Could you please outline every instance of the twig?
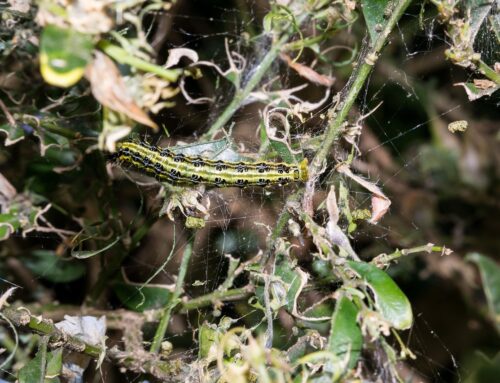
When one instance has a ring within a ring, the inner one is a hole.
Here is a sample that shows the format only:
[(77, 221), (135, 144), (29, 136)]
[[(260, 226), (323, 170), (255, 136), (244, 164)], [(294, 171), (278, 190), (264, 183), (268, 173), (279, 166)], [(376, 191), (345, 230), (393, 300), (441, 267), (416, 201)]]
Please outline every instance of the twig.
[(221, 291), (217, 290), (211, 293), (183, 302), (181, 308), (181, 312), (185, 312), (207, 306), (219, 301), (236, 300), (244, 299), (250, 296), (253, 292), (253, 286), (246, 286), (246, 287)]
[(391, 15), (387, 21), (384, 28), (380, 33), (370, 49), (369, 43), (365, 41), (365, 48), (361, 50), (361, 54), (358, 61), (359, 69), (352, 74), (348, 84), (349, 88), (345, 92), (340, 105), (340, 110), (330, 110), (329, 112), (333, 114), (333, 119), (329, 122), (323, 143), (313, 160), (310, 169), (310, 173), (313, 179), (322, 168), (323, 164), (327, 157), (335, 140), (339, 137), (343, 125), (347, 118), (348, 114), (367, 79), (378, 58), (381, 51), (387, 41), (387, 38), (407, 7), (411, 2), (411, 0), (400, 0), (394, 7)]
[(16, 126), (16, 122), (14, 118), (2, 100), (0, 98), (0, 109), (2, 110), (6, 117), (8, 121), (9, 125), (14, 126), (12, 127)]
[(203, 139), (207, 140), (213, 138), (218, 131), (223, 127), (240, 107), (253, 90), (260, 82), (269, 69), (269, 68), (279, 55), (284, 46), (290, 38), (290, 34), (285, 33), (272, 47), (266, 54), (261, 62), (251, 77), (242, 89), (237, 89), (231, 102), (226, 107), (222, 113), (203, 136)]
[(103, 40), (97, 44), (99, 48), (108, 55), (120, 63), (129, 65), (142, 71), (155, 74), (170, 82), (175, 82), (183, 72), (179, 69), (167, 69), (131, 55), (131, 54), (124, 49), (118, 46), (112, 44), (108, 41)]
[(172, 310), (180, 301), (180, 297), (182, 293), (184, 282), (192, 252), (192, 242), (187, 242), (183, 255), (174, 291), (172, 297), (163, 310), (163, 313), (152, 343), (150, 351), (156, 353), (160, 350), (161, 344), (164, 338), (169, 323)]
[(436, 246), (432, 243), (428, 243), (428, 244), (407, 249), (398, 250), (390, 254), (382, 254), (378, 256), (371, 260), (371, 263), (375, 265), (380, 268), (388, 265), (392, 261), (407, 255), (423, 252), (431, 253), (434, 252), (439, 252), (443, 255), (448, 255), (452, 253), (451, 250), (443, 246)]
[(156, 355), (144, 352), (139, 355), (132, 353), (121, 351), (116, 348), (106, 350), (101, 347), (89, 344), (84, 342), (78, 338), (67, 334), (59, 329), (49, 320), (33, 316), (25, 309), (15, 309), (8, 308), (0, 311), (0, 314), (16, 327), (25, 327), (41, 335), (48, 336), (50, 347), (63, 347), (66, 349), (85, 354), (97, 359), (105, 352), (106, 357), (117, 365), (138, 373), (148, 373), (160, 379), (178, 382), (183, 381), (184, 374), (182, 374), (183, 366), (181, 361), (177, 360), (172, 363), (162, 360)]

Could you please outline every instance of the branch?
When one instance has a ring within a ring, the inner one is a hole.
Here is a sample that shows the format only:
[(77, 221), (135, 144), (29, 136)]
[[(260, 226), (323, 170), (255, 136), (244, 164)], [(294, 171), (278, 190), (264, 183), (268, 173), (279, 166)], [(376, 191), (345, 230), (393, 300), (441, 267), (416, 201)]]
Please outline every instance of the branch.
[(251, 77), (242, 89), (237, 89), (232, 101), (228, 104), (222, 113), (212, 125), (208, 131), (203, 135), (203, 139), (207, 140), (212, 138), (229, 120), (240, 107), (254, 89), (260, 82), (269, 69), (271, 65), (278, 57), (281, 51), (290, 38), (290, 34), (286, 33), (274, 44), (266, 54), (261, 62), (256, 69)]
[(180, 297), (183, 291), (184, 280), (192, 253), (192, 243), (188, 241), (183, 254), (178, 276), (176, 282), (175, 288), (172, 297), (163, 310), (163, 313), (152, 343), (150, 351), (155, 354), (160, 350), (161, 344), (165, 336), (165, 335), (173, 308), (180, 302)]
[(358, 70), (353, 73), (348, 83), (349, 88), (344, 91), (345, 96), (341, 101), (340, 106), (340, 110), (335, 110), (336, 104), (329, 110), (329, 115), (333, 117), (329, 122), (322, 145), (313, 160), (309, 170), (313, 181), (322, 168), (323, 164), (327, 157), (335, 140), (339, 137), (344, 123), (356, 99), (364, 85), (370, 73), (379, 57), (380, 52), (387, 42), (388, 37), (395, 26), (412, 0), (400, 0), (395, 6), (391, 15), (384, 27), (371, 47), (365, 41), (365, 48), (362, 49), (360, 57), (358, 61)]
[(140, 373), (147, 373), (165, 381), (182, 382), (186, 374), (190, 369), (179, 360), (172, 362), (164, 361), (157, 355), (145, 352), (135, 352), (131, 353), (118, 350), (117, 348), (107, 349), (86, 343), (76, 337), (67, 334), (59, 329), (49, 320), (33, 316), (25, 309), (16, 309), (7, 308), (0, 311), (1, 314), (15, 326), (27, 328), (38, 334), (49, 337), (49, 345), (52, 347), (62, 347), (69, 350), (85, 354), (97, 360), (104, 353), (106, 358), (110, 360), (115, 364), (128, 370)]

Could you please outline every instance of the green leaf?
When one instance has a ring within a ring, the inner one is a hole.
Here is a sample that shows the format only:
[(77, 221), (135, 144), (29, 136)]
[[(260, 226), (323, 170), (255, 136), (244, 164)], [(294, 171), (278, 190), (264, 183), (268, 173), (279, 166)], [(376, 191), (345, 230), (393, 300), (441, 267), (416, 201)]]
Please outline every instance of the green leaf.
[(19, 217), (17, 214), (7, 213), (3, 213), (5, 214), (0, 214), (0, 241), (9, 238), (10, 235), (20, 228)]
[[(337, 301), (334, 313), (331, 320), (330, 334), (327, 349), (339, 357), (338, 362), (329, 364), (328, 369), (335, 376), (342, 374), (345, 368), (354, 368), (360, 355), (363, 340), (361, 330), (357, 322), (358, 309), (356, 305), (344, 295)], [(347, 354), (349, 362), (345, 363)]]
[(140, 312), (147, 310), (160, 308), (166, 306), (171, 301), (172, 293), (167, 287), (156, 285), (141, 285), (133, 283), (128, 283), (124, 281), (117, 281), (113, 283), (112, 288), (123, 305), (129, 309)]
[[(304, 310), (302, 314), (304, 317), (314, 319), (331, 317), (334, 311), (335, 307), (332, 300), (328, 300), (320, 304), (317, 304), (310, 308)], [(326, 320), (312, 320), (310, 321), (301, 319), (296, 322), (303, 325), (303, 327), (316, 330), (322, 333), (327, 333), (330, 328), (330, 323)]]
[(21, 140), (25, 138), (25, 132), (23, 128), (18, 124), (12, 125), (7, 123), (5, 124), (0, 125), (0, 132), (1, 132), (5, 133), (6, 137), (4, 144), (6, 146), (12, 145), (12, 144), (16, 143)]
[(58, 378), (62, 371), (62, 357), (63, 351), (62, 347), (52, 351), (48, 355), (47, 362), (47, 366), (45, 378), (45, 383), (57, 383), (61, 381)]
[(218, 342), (221, 336), (219, 332), (211, 326), (205, 323), (200, 326), (198, 339), (199, 343), (199, 347), (198, 358), (204, 358), (208, 357), (210, 349), (214, 343)]
[(47, 351), (47, 340), (42, 339), (39, 344), (39, 348), (34, 358), (28, 362), (25, 366), (20, 369), (18, 373), (18, 377), (19, 383), (44, 383)]
[(291, 152), (289, 147), (284, 143), (278, 140), (275, 140), (270, 137), (269, 136), (269, 141), (271, 146), (279, 155), (283, 160), (284, 161), (289, 163), (293, 163), (297, 162), (299, 158), (294, 156)]
[(500, 86), (494, 86), (485, 89), (479, 88), (473, 83), (456, 83), (455, 85), (459, 85), (463, 87), (470, 101), (474, 101), (478, 99), (483, 97), (492, 95), (494, 93), (499, 89), (500, 89)]
[(43, 278), (55, 283), (67, 283), (81, 278), (85, 273), (86, 268), (83, 263), (70, 259), (62, 259), (56, 255), (54, 251), (46, 250), (37, 250), (32, 253), (32, 258), (26, 261), (26, 266), (34, 273)]
[(39, 140), (40, 150), (41, 156), (45, 156), (46, 154), (51, 148), (64, 150), (69, 148), (69, 140), (63, 136), (50, 132), (42, 126), (42, 128), (35, 131), (34, 134)]
[(385, 22), (384, 13), (390, 0), (362, 0), (361, 3), (363, 13), (369, 32), (372, 44), (374, 43), (379, 33), (378, 29), (384, 26)]
[(406, 296), (388, 274), (371, 264), (362, 262), (348, 261), (347, 265), (361, 277), (372, 291), (374, 295), (376, 308), (387, 321), (396, 329), (407, 329), (411, 327), (413, 319), (411, 304)]
[(500, 333), (500, 267), (496, 262), (489, 258), (478, 253), (471, 253), (467, 255), (466, 260), (473, 262), (478, 266), (480, 272), (484, 290), (491, 316), (495, 322), (498, 330)]
[(52, 85), (63, 87), (68, 87), (74, 84), (80, 80), (84, 73), (85, 67), (92, 57), (93, 44), (91, 36), (69, 29), (61, 28), (54, 25), (47, 25), (42, 32), (40, 44), (40, 62), (42, 75), (46, 82)]
[(283, 303), (290, 312), (292, 312), (299, 294), (304, 286), (307, 277), (305, 275), (299, 268), (295, 266), (287, 256), (279, 255), (276, 267), (275, 276), (279, 277), (284, 283), (274, 282), (271, 283), (271, 289), (273, 293), (273, 296)]

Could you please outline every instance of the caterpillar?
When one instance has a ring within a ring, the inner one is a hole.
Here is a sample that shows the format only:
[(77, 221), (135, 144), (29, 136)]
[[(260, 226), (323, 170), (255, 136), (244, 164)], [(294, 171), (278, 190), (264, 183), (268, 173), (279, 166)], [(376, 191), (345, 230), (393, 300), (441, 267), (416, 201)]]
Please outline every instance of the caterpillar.
[(254, 186), (283, 185), (293, 182), (305, 182), (308, 178), (307, 159), (302, 160), (299, 164), (266, 162), (236, 162), (221, 160), (209, 159), (199, 156), (190, 156), (179, 153), (175, 153), (169, 149), (156, 146), (143, 142), (134, 142), (129, 141), (116, 144), (117, 151), (110, 156), (111, 161), (134, 169), (154, 177), (159, 181), (183, 185), (191, 185), (204, 184), (219, 187), (230, 187), (235, 186), (239, 187)]

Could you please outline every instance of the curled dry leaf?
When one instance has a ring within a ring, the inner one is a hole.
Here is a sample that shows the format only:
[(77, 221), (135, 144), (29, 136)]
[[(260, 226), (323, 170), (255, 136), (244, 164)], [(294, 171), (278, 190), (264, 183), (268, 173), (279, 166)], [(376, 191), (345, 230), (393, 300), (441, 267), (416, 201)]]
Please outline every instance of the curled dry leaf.
[(166, 63), (164, 67), (166, 68), (170, 68), (178, 64), (180, 60), (182, 57), (186, 57), (192, 61), (193, 63), (197, 63), (199, 59), (197, 52), (191, 49), (185, 48), (177, 48), (169, 50), (169, 55)]
[(6, 304), (9, 298), (17, 288), (18, 287), (11, 287), (4, 293), (0, 296), (0, 309)]
[(333, 77), (320, 74), (311, 68), (305, 65), (296, 62), (292, 60), (289, 56), (285, 54), (281, 54), (280, 57), (286, 62), (288, 66), (296, 71), (299, 75), (316, 84), (321, 85), (326, 87), (330, 87), (334, 84), (335, 80)]
[(326, 204), (329, 217), (325, 232), (328, 239), (331, 243), (336, 245), (341, 249), (340, 255), (342, 256), (342, 251), (344, 251), (346, 255), (350, 256), (352, 259), (359, 260), (358, 256), (354, 250), (347, 235), (342, 231), (338, 224), (340, 213), (335, 192), (334, 186), (332, 185), (329, 192), (326, 200)]
[(85, 75), (91, 84), (92, 93), (97, 100), (102, 104), (113, 110), (124, 114), (135, 121), (150, 127), (156, 130), (158, 127), (140, 107), (136, 103), (128, 93), (127, 89), (118, 69), (112, 60), (104, 54), (97, 51), (93, 62), (87, 66)]
[(372, 183), (354, 174), (353, 174), (351, 170), (347, 164), (341, 164), (337, 169), (338, 172), (343, 174), (347, 176), (368, 190), (372, 193), (372, 217), (368, 222), (375, 224), (386, 214), (391, 204), (391, 202), (387, 196), (383, 193), (379, 187)]

